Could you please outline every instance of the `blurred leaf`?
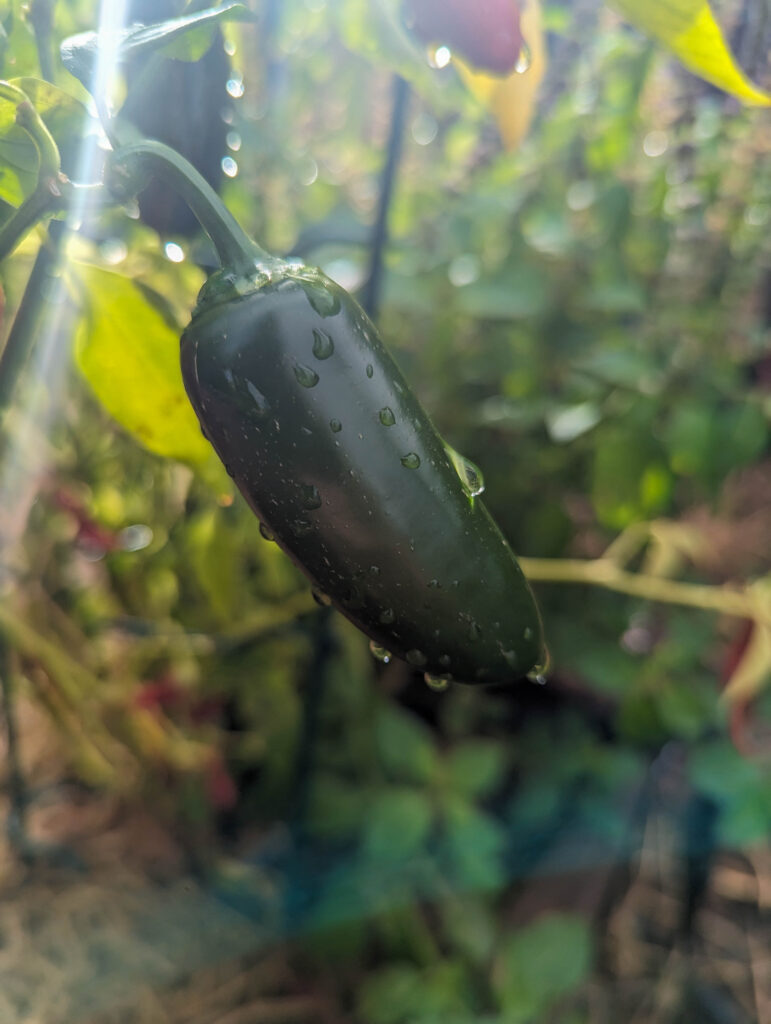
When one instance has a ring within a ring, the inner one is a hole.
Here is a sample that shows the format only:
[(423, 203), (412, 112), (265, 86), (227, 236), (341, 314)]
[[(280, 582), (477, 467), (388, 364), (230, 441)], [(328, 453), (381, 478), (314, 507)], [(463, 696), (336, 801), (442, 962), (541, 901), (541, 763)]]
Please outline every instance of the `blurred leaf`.
[(566, 913), (545, 914), (509, 938), (499, 956), (494, 973), (494, 982), (507, 1024), (525, 1024), (540, 1015), (564, 995), (581, 984), (590, 973), (594, 954), (593, 936), (588, 922), (582, 916)]
[(309, 815), (312, 830), (316, 835), (336, 839), (356, 835), (367, 815), (371, 792), (358, 782), (354, 783), (326, 774), (318, 774), (312, 782)]
[(742, 847), (759, 844), (766, 850), (771, 829), (771, 786), (767, 780), (763, 784), (735, 793), (733, 798), (723, 811), (718, 824), (718, 835), (722, 842), (733, 847)]
[(611, 4), (634, 25), (660, 41), (676, 55), (689, 70), (725, 91), (750, 104), (765, 106), (771, 104), (771, 97), (751, 83), (736, 63), (706, 0), (648, 0), (643, 4), (633, 0), (610, 0)]
[(730, 803), (738, 794), (756, 786), (760, 779), (759, 769), (754, 763), (741, 755), (727, 739), (720, 739), (699, 745), (689, 753), (689, 772), (691, 783), (697, 790), (722, 803)]
[(363, 843), (363, 849), (366, 856), (372, 860), (390, 862), (408, 859), (420, 851), (427, 841), (433, 818), (433, 811), (426, 794), (406, 787), (386, 787), (369, 804)]
[(86, 264), (71, 262), (68, 266), (82, 296), (83, 312), (76, 343), (76, 360), (78, 367), (101, 402), (116, 420), (148, 449), (160, 455), (201, 466), (212, 458), (212, 449), (203, 437), (196, 417), (184, 391), (179, 363), (179, 339), (155, 308), (149, 305), (131, 279)]
[(217, 508), (210, 508), (201, 512), (189, 523), (187, 536), (190, 554), (190, 563), (199, 584), (216, 619), (223, 623), (232, 623), (243, 602), (244, 582), (239, 571), (240, 552), (233, 531), (228, 529), (222, 519), (222, 511)]
[(375, 736), (378, 755), (385, 771), (393, 780), (413, 782), (426, 782), (434, 772), (437, 759), (433, 739), (427, 726), (414, 715), (393, 705), (385, 705), (377, 715)]
[(468, 88), (493, 114), (505, 147), (509, 150), (516, 149), (527, 134), (534, 115), (538, 90), (546, 69), (546, 52), (543, 33), (540, 0), (529, 0), (522, 13), (521, 27), (526, 49), (527, 58), (519, 65), (520, 69), (503, 78), (476, 71), (458, 59), (454, 59)]
[(93, 89), (95, 72), (100, 53), (108, 54), (111, 61), (118, 62), (135, 55), (161, 50), (168, 56), (178, 60), (196, 61), (205, 53), (211, 43), (212, 33), (217, 22), (224, 20), (250, 20), (254, 17), (245, 5), (235, 0), (227, 0), (215, 7), (192, 12), (179, 17), (148, 25), (136, 25), (118, 30), (82, 33), (64, 40), (60, 49), (62, 61), (67, 70), (90, 91)]
[(502, 857), (505, 845), (505, 836), (502, 826), (496, 819), (454, 795), (444, 806), (443, 848), (450, 864), (451, 876), (456, 885), (462, 888), (486, 890), (498, 889), (503, 883), (504, 877)]
[(471, 990), (465, 967), (459, 962), (444, 961), (423, 970), (408, 964), (392, 964), (368, 976), (361, 987), (358, 998), (360, 1018), (368, 1024), (454, 1024), (466, 1024), (474, 1017)]
[(535, 316), (547, 309), (551, 299), (551, 287), (546, 273), (528, 263), (509, 270), (506, 274), (477, 281), (458, 290), (458, 305), (460, 310), (474, 317), (505, 320)]
[(409, 82), (437, 109), (447, 109), (452, 105), (447, 95), (447, 79), (438, 77), (435, 70), (428, 65), (425, 52), (406, 31), (401, 18), (400, 0), (343, 0), (331, 6), (331, 14), (337, 18), (340, 33), (346, 47), (380, 67), (386, 66)]
[(633, 429), (615, 424), (608, 426), (597, 438), (592, 471), (592, 498), (598, 517), (603, 524), (616, 529), (623, 529), (636, 521), (648, 519), (660, 513), (666, 508), (671, 488), (670, 476), (648, 439)]
[(450, 753), (447, 762), (450, 783), (455, 793), (471, 798), (486, 795), (501, 782), (506, 763), (504, 748), (499, 742), (491, 740), (471, 739), (457, 745)]

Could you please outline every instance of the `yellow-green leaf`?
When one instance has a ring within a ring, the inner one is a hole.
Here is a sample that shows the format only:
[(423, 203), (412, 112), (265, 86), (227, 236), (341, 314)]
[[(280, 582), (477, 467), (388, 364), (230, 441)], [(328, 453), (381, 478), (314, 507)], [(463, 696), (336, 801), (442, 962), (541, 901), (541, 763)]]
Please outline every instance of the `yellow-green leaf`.
[(212, 449), (201, 433), (198, 422), (184, 390), (179, 363), (179, 337), (129, 278), (85, 264), (71, 263), (70, 270), (76, 278), (83, 301), (83, 314), (76, 343), (76, 363), (98, 399), (118, 422), (147, 448), (157, 454), (200, 466), (212, 456)]
[(526, 46), (527, 58), (517, 70), (504, 77), (498, 77), (482, 72), (475, 71), (455, 56), (453, 60), (470, 91), (490, 110), (496, 120), (501, 137), (507, 149), (512, 150), (518, 146), (527, 133), (533, 117), (538, 89), (546, 69), (546, 56), (539, 0), (528, 0), (521, 17), (521, 29)]
[(749, 104), (758, 105), (771, 105), (771, 96), (754, 85), (739, 68), (727, 45), (720, 28), (706, 0), (611, 0), (610, 4), (635, 26), (658, 40), (671, 50), (691, 72)]

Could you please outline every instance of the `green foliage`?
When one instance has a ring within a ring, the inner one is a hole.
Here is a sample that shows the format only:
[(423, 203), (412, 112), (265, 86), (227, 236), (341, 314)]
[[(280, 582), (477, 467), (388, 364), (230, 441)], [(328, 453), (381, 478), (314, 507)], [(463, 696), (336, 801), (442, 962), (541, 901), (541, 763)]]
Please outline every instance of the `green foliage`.
[[(596, 961), (588, 920), (547, 911), (516, 927), (508, 911), (530, 876), (638, 853), (629, 815), (660, 745), (672, 741), (687, 757), (689, 785), (715, 809), (718, 844), (743, 847), (764, 842), (771, 824), (771, 792), (761, 762), (729, 743), (720, 689), (728, 633), (712, 613), (659, 605), (582, 586), (538, 586), (553, 663), (547, 692), (527, 684), (509, 698), (486, 690), (433, 693), (400, 665), (378, 666), (356, 630), (335, 617), (324, 627), (304, 581), (276, 545), (260, 538), (252, 515), (214, 464), (180, 386), (177, 343), (211, 254), (204, 240), (180, 241), (181, 263), (167, 259), (167, 242), (115, 209), (87, 212), (67, 274), (74, 300), (54, 317), (84, 313), (74, 354), (81, 372), (60, 383), (44, 333), (23, 394), (40, 380), (63, 402), (14, 407), (6, 430), (12, 465), (25, 467), (46, 452), (46, 484), (33, 503), (24, 473), (1, 478), (5, 523), (27, 522), (22, 542), (6, 546), (17, 577), (11, 604), (38, 630), (22, 659), (33, 668), (42, 637), (101, 683), (76, 699), (97, 747), (81, 749), (83, 729), (61, 732), (75, 770), (107, 788), (118, 776), (146, 806), (191, 838), (197, 856), (215, 855), (222, 812), (205, 780), (212, 752), (221, 756), (238, 795), (227, 824), (250, 851), (265, 849), (274, 897), (285, 877), (269, 858), (298, 857), (287, 885), (306, 885), (302, 948), (367, 1024), (552, 1023), (582, 1012), (582, 988)], [(453, 69), (431, 70), (398, 23), (398, 3), (282, 3), (273, 35), (247, 24), (228, 24), (236, 85), (221, 92), (235, 172), (224, 187), (227, 204), (269, 250), (301, 253), (353, 290), (363, 281), (387, 130), (391, 68), (407, 74), (413, 89), (389, 225), (380, 326), (404, 371), (447, 439), (483, 468), (489, 505), (518, 553), (553, 558), (596, 556), (627, 526), (664, 515), (689, 533), (675, 572), (694, 583), (731, 584), (768, 573), (763, 493), (769, 441), (767, 271), (771, 192), (762, 123), (689, 79), (686, 85), (656, 48), (604, 12), (590, 32), (572, 24), (566, 3), (546, 5), (554, 38), (577, 56), (551, 66), (535, 128), (518, 153), (502, 153), (487, 115), (467, 96)], [(41, 82), (34, 39), (20, 3), (3, 5), (3, 71), (33, 98), (60, 146), (80, 138), (83, 111), (61, 68), (54, 87)], [(2, 141), (18, 139), (10, 106), (0, 112), (0, 199), (17, 206), (37, 169), (26, 141), (16, 164)], [(32, 238), (1, 270), (7, 335), (38, 243)], [(266, 893), (246, 869), (224, 879), (218, 891), (246, 913), (265, 914)], [(94, 3), (56, 4), (56, 38), (93, 29)], [(148, 686), (170, 677), (182, 696), (148, 708)], [(310, 695), (320, 695), (313, 742), (305, 740)], [(763, 729), (771, 709), (762, 697), (745, 711)], [(131, 547), (138, 527), (151, 531), (145, 547)], [(642, 569), (651, 550), (635, 553), (629, 568)], [(104, 749), (121, 771), (104, 771)]]
[(508, 938), (496, 961), (496, 986), (506, 1020), (512, 1024), (537, 1020), (544, 1011), (583, 981), (591, 969), (593, 957), (593, 941), (591, 931), (585, 919), (576, 915), (562, 914), (548, 914)]

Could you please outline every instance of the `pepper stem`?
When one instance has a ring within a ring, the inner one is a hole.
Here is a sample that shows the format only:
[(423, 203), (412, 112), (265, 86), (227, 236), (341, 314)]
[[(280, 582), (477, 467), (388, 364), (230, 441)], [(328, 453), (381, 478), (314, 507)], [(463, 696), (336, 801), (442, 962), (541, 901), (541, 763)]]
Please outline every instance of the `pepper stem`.
[(155, 174), (171, 185), (186, 202), (211, 240), (222, 266), (240, 273), (251, 274), (256, 264), (270, 262), (275, 260), (246, 234), (210, 185), (188, 161), (171, 148), (156, 140), (144, 139), (121, 147), (113, 153), (108, 174), (108, 187), (122, 198), (135, 195), (143, 189), (147, 181), (148, 172)]

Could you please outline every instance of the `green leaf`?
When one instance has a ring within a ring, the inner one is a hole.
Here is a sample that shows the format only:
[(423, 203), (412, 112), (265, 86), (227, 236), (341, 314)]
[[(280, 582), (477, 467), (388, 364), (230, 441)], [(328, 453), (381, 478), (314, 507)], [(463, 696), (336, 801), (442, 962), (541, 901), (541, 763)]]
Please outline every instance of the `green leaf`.
[(407, 859), (419, 852), (426, 843), (433, 819), (433, 810), (426, 795), (419, 791), (404, 787), (387, 787), (375, 798), (369, 808), (367, 825), (364, 837), (364, 852), (369, 859), (377, 861), (398, 861)]
[(500, 956), (494, 972), (494, 983), (508, 1024), (522, 1024), (538, 1017), (559, 999), (582, 983), (590, 972), (594, 954), (593, 939), (589, 924), (582, 916), (566, 913), (553, 913), (542, 916), (509, 939)]
[(597, 436), (592, 475), (592, 498), (598, 517), (603, 524), (616, 529), (622, 529), (637, 521), (652, 518), (664, 511), (670, 496), (671, 478), (653, 445), (636, 430), (613, 424)]
[(451, 784), (454, 792), (469, 797), (483, 796), (499, 784), (506, 765), (505, 753), (501, 743), (489, 740), (472, 740), (457, 745), (450, 755), (448, 761), (448, 771)]
[(190, 563), (200, 588), (206, 596), (207, 605), (220, 623), (233, 623), (242, 602), (243, 584), (240, 573), (240, 550), (233, 531), (228, 529), (222, 520), (222, 510), (216, 506), (205, 510), (193, 518), (189, 524), (187, 537), (189, 545)]
[(460, 961), (445, 960), (422, 970), (411, 965), (396, 963), (368, 975), (359, 992), (359, 1012), (361, 1020), (373, 1024), (465, 1024), (478, 1018), (478, 1014), (474, 1012), (472, 990), (466, 966)]
[(644, 4), (636, 0), (611, 0), (611, 5), (638, 28), (661, 42), (676, 55), (687, 68), (695, 74), (749, 104), (765, 106), (771, 104), (771, 96), (755, 86), (745, 75), (734, 60), (707, 0), (645, 0)]
[(382, 764), (387, 774), (396, 781), (425, 782), (431, 777), (436, 763), (436, 754), (430, 730), (414, 715), (391, 706), (386, 706), (378, 714), (375, 733), (376, 747)]
[(451, 866), (451, 876), (456, 885), (461, 888), (488, 890), (500, 888), (504, 880), (502, 857), (505, 845), (505, 836), (501, 824), (493, 817), (461, 799), (455, 797), (446, 803), (444, 810), (444, 848)]
[(226, 0), (217, 6), (146, 26), (140, 25), (113, 31), (87, 32), (65, 39), (60, 48), (62, 63), (88, 90), (92, 88), (94, 72), (100, 51), (108, 53), (112, 61), (123, 61), (129, 56), (161, 50), (168, 56), (178, 60), (196, 61), (208, 50), (216, 23), (222, 20), (251, 21), (254, 17), (245, 5), (235, 0)]
[(212, 450), (202, 435), (195, 415), (184, 391), (179, 364), (179, 340), (176, 333), (147, 301), (129, 278), (85, 264), (71, 263), (70, 272), (75, 276), (83, 298), (84, 313), (76, 343), (76, 363), (98, 399), (118, 422), (147, 448), (157, 454), (200, 466), (211, 458)]

